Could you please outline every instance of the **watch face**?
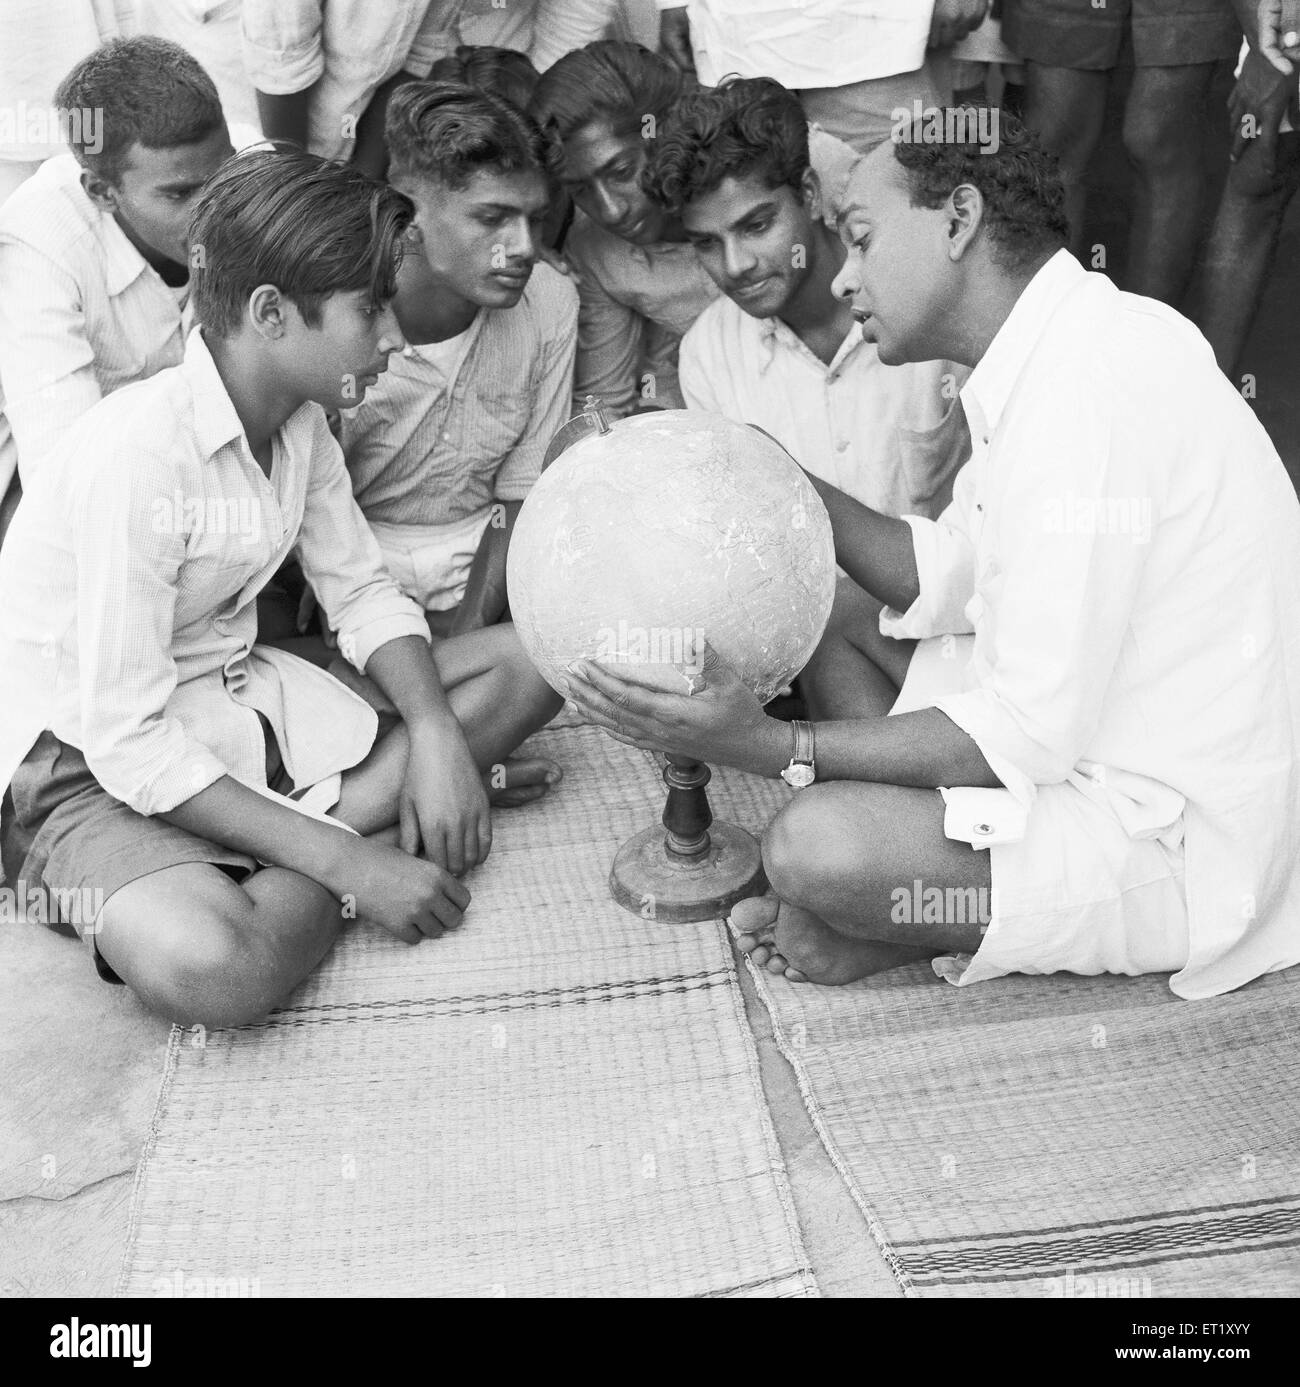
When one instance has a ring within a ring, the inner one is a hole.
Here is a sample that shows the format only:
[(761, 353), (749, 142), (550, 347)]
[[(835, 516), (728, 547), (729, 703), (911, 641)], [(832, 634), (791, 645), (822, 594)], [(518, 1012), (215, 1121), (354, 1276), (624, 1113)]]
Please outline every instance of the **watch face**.
[(796, 763), (786, 767), (781, 773), (782, 778), (793, 788), (804, 788), (814, 783), (815, 773), (813, 766), (805, 763)]

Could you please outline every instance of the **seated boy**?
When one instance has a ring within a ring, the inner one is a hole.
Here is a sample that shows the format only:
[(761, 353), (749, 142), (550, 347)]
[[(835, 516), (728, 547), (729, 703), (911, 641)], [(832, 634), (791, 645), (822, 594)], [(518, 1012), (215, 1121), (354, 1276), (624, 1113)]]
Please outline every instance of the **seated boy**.
[(396, 92), (388, 110), (387, 137), (392, 159), (390, 182), (415, 205), (415, 223), (408, 229), (394, 307), (407, 347), (392, 357), (388, 373), (359, 403), (342, 413), (340, 437), (356, 496), (395, 580), (427, 613), (437, 636), (492, 624), (506, 611), (505, 558), (514, 519), (540, 469), (547, 446), (568, 417), (578, 309), (577, 293), (568, 280), (537, 259), (540, 228), (549, 204), (548, 147), (530, 118), (501, 98), (460, 85), (410, 83)]
[[(0, 557), (0, 663), (7, 675), (7, 713), (0, 736), (0, 783), (12, 783), (15, 815), (4, 842), (8, 874), (57, 901), (97, 902), (75, 919), (98, 963), (177, 1023), (234, 1026), (264, 1014), (320, 963), (347, 916), (365, 916), (411, 944), (459, 925), (470, 894), (456, 878), (488, 855), (492, 828), (483, 777), (558, 707), (507, 626), (443, 642), (432, 657), (423, 616), (390, 579), (358, 507), (324, 412), (374, 385), (403, 341), (390, 305), (410, 203), (352, 170), (298, 151), (254, 151), (232, 160), (206, 186), (194, 209), (196, 331), (182, 363), (98, 403), (34, 477)], [(351, 662), (381, 686), (402, 721), (378, 742), (375, 712), (330, 675), (258, 641), (255, 597), (294, 545)], [(535, 797), (558, 769), (539, 762), (512, 764), (491, 778)]]
[[(589, 392), (600, 396), (612, 418), (647, 408), (683, 406), (678, 380), (679, 339), (720, 293), (688, 243), (679, 219), (649, 197), (641, 180), (649, 155), (684, 91), (682, 74), (666, 59), (630, 42), (596, 42), (566, 55), (541, 77), (529, 108), (540, 125), (562, 143), (562, 181), (580, 213), (561, 250), (577, 277), (581, 302), (574, 402), (579, 409)], [(849, 146), (816, 129), (808, 135), (828, 206), (833, 206), (856, 156)]]
[(679, 220), (703, 267), (724, 296), (705, 309), (681, 341), (678, 375), (686, 405), (757, 425), (773, 436), (809, 470), (859, 501), (887, 514), (937, 515), (950, 500), (954, 474), (970, 453), (969, 437), (957, 396), (968, 369), (944, 360), (888, 366), (864, 337), (848, 303), (832, 295), (831, 285), (846, 259), (843, 245), (821, 216), (822, 188), (809, 160), (807, 124), (798, 98), (770, 78), (737, 79), (683, 98), (661, 128), (644, 178), (649, 194)]
[[(49, 159), (0, 211), (0, 495), (19, 476), (26, 485), (73, 423), (104, 395), (179, 362), (183, 354), (182, 309), (189, 288), (188, 217), (199, 188), (233, 151), (215, 86), (197, 62), (173, 43), (144, 36), (110, 41), (79, 62), (60, 85), (55, 105), (66, 114), (72, 153)], [(9, 508), (18, 501), (14, 485)]]

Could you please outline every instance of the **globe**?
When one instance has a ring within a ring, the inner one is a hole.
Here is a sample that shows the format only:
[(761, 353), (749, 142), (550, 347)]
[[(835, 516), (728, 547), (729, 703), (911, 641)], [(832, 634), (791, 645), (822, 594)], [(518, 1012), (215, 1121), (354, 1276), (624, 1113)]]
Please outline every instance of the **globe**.
[(765, 704), (805, 666), (824, 630), (833, 602), (836, 573), (831, 526), (825, 507), (802, 471), (780, 445), (762, 433), (715, 414), (676, 409), (628, 417), (569, 446), (540, 477), (521, 508), (510, 543), (506, 572), (510, 609), (522, 645), (544, 678), (558, 691), (567, 666), (579, 658), (628, 666), (666, 688), (689, 691), (698, 668), (691, 653), (704, 638)]

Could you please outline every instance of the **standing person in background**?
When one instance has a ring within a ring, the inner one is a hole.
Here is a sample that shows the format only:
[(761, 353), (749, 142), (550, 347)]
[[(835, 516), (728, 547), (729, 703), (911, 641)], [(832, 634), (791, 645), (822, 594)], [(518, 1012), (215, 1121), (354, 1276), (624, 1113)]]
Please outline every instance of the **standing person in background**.
[(1283, 219), (1300, 183), (1300, 82), (1294, 60), (1300, 59), (1300, 0), (1261, 0), (1248, 52), (1244, 55), (1229, 105), (1232, 126), (1231, 164), (1204, 257), (1198, 305), (1198, 323), (1213, 348), (1221, 368), (1236, 381), (1237, 368), (1272, 269)]
[(138, 32), (168, 39), (186, 50), (202, 64), (216, 85), (227, 120), (232, 124), (259, 130), (261, 125), (256, 92), (243, 64), (241, 36), (241, 12), (244, 0), (137, 0)]
[(381, 177), (387, 161), (383, 140), (385, 107), (393, 91), (406, 81), (428, 77), (432, 64), (462, 46), (510, 48), (527, 54), (540, 71), (572, 49), (605, 35), (617, 20), (617, 0), (444, 0), (391, 0), (384, 6), (369, 0), (244, 0), (243, 32), (245, 65), (257, 92), (266, 137), (290, 140), (326, 157), (350, 159), (370, 175)]
[[(653, 202), (640, 179), (659, 130), (684, 91), (684, 76), (672, 63), (636, 44), (599, 42), (565, 56), (541, 77), (529, 112), (559, 138), (563, 148), (562, 183), (581, 213), (562, 249), (577, 278), (581, 302), (574, 394), (578, 406), (589, 393), (599, 395), (615, 418), (643, 408), (682, 407), (676, 355), (681, 336), (720, 292), (687, 242), (679, 219)], [(835, 206), (855, 157), (851, 149), (822, 131), (810, 133), (811, 157), (823, 183), (828, 211)]]
[(951, 88), (945, 60), (935, 61), (926, 48), (941, 50), (963, 38), (985, 20), (990, 0), (812, 0), (780, 6), (743, 7), (714, 0), (658, 0), (661, 12), (661, 50), (684, 72), (694, 72), (704, 86), (716, 86), (725, 75), (770, 76), (799, 93), (809, 120), (865, 154), (896, 129), (896, 109), (949, 105)]
[(70, 67), (105, 41), (134, 33), (135, 0), (6, 0), (0, 11), (0, 90), (12, 125), (6, 130), (0, 122), (0, 205), (47, 159), (62, 152), (63, 142), (53, 118), (56, 86)]
[(1216, 64), (1236, 57), (1244, 24), (1252, 31), (1254, 0), (1187, 0), (1173, 8), (1164, 0), (1112, 0), (1099, 8), (1087, 0), (1004, 0), (1003, 38), (1027, 63), (1025, 119), (1060, 162), (1071, 232), (1070, 250), (1089, 263), (1084, 241), (1085, 175), (1101, 136), (1110, 79), (1117, 68), (1133, 66), (1133, 79), (1124, 112), (1123, 141), (1136, 174), (1125, 288), (1176, 305), (1182, 297), (1196, 257), (1206, 176), (1203, 152), (1203, 120)]

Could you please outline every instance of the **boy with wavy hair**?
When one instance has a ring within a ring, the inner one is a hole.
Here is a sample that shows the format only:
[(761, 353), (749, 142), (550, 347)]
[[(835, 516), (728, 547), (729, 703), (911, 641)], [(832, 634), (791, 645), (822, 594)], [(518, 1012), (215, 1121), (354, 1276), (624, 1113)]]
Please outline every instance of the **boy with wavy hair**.
[[(197, 330), (181, 364), (102, 400), (75, 427), (27, 492), (0, 558), (0, 656), (12, 698), (0, 741), (0, 783), (12, 782), (15, 814), (4, 841), (7, 874), (57, 901), (94, 902), (68, 921), (89, 943), (102, 977), (127, 983), (151, 1008), (183, 1024), (238, 1026), (266, 1013), (321, 962), (347, 916), (365, 916), (411, 944), (459, 925), (470, 895), (456, 877), (488, 854), (492, 828), (483, 776), (557, 708), (507, 627), (431, 647), (422, 614), (391, 581), (359, 510), (324, 414), (372, 388), (403, 341), (391, 307), (411, 203), (356, 171), (297, 151), (257, 151), (232, 159), (203, 189), (190, 228)], [(348, 660), (386, 691), (401, 722), (381, 738), (374, 710), (330, 675), (258, 640), (255, 598), (295, 545)], [(555, 769), (540, 762), (513, 766), (534, 797)]]

